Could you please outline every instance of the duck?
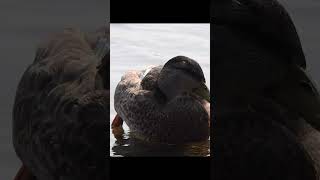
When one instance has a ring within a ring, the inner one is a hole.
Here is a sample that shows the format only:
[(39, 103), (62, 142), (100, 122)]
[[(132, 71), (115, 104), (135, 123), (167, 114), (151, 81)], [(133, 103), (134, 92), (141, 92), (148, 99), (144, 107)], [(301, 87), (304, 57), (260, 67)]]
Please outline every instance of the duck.
[(29, 65), (23, 74), (17, 88), (13, 109), (13, 143), (16, 154), (22, 162), (22, 166), (17, 175), (16, 180), (34, 179), (39, 180), (50, 180), (61, 179), (70, 180), (105, 179), (109, 176), (105, 156), (107, 145), (105, 139), (109, 130), (104, 126), (109, 113), (109, 63), (110, 59), (109, 38), (109, 26), (104, 26), (91, 33), (85, 33), (76, 28), (66, 28), (62, 31), (52, 35), (37, 48), (34, 61)]
[[(277, 0), (232, 0), (230, 3), (230, 13), (221, 13), (212, 18), (215, 25), (212, 30), (217, 34), (212, 42), (213, 52), (213, 59), (215, 59), (215, 64), (214, 69), (215, 77), (224, 77), (222, 78), (214, 78), (215, 89), (216, 98), (221, 99), (220, 102), (230, 105), (235, 103), (235, 100), (239, 103), (253, 100), (249, 97), (263, 96), (267, 96), (289, 108), (302, 114), (305, 119), (317, 129), (320, 130), (320, 122), (319, 117), (320, 100), (317, 86), (307, 70), (305, 57), (297, 31), (289, 15), (283, 6)], [(216, 4), (217, 8), (221, 5), (226, 5), (224, 3)], [(293, 101), (291, 97), (296, 97)], [(220, 104), (218, 108), (224, 105)]]
[(217, 164), (214, 178), (219, 179), (231, 179), (235, 178), (248, 179), (296, 179), (319, 179), (320, 145), (320, 98), (318, 89), (314, 81), (307, 71), (307, 64), (298, 32), (287, 10), (277, 0), (238, 0), (218, 1), (211, 8), (221, 10), (211, 14), (213, 23), (212, 49), (214, 62), (213, 71), (213, 91), (216, 102), (213, 113), (215, 117), (215, 139), (213, 151), (214, 156), (213, 163)]
[(116, 117), (112, 123), (112, 129), (122, 125), (123, 121), (128, 125), (131, 133), (137, 138), (145, 141), (175, 144), (198, 141), (208, 139), (210, 132), (209, 128), (210, 120), (210, 94), (208, 88), (205, 83), (205, 78), (202, 70), (199, 64), (194, 60), (185, 56), (176, 56), (167, 61), (164, 65), (154, 66), (141, 71), (137, 70), (128, 71), (122, 76), (120, 81), (116, 87), (114, 97), (114, 108), (117, 113)]

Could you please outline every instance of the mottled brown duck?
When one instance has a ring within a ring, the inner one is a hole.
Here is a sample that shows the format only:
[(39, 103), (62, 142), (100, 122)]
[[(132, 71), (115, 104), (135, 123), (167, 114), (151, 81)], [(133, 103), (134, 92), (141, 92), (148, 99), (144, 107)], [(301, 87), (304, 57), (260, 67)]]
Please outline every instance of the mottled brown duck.
[(122, 77), (115, 90), (114, 103), (115, 110), (118, 114), (113, 122), (113, 126), (120, 126), (122, 119), (129, 126), (130, 130), (135, 137), (148, 141), (167, 143), (182, 143), (203, 140), (209, 137), (210, 98), (209, 91), (205, 84), (205, 80), (203, 72), (199, 64), (194, 60), (184, 56), (178, 56), (171, 59), (164, 65), (157, 66), (141, 71), (128, 71)]
[(318, 90), (306, 70), (306, 62), (301, 43), (296, 28), (288, 13), (280, 3), (275, 0), (217, 0), (213, 5), (213, 9), (221, 9), (212, 14), (213, 25), (212, 30), (213, 34), (211, 40), (214, 64), (213, 69), (213, 89), (215, 100), (214, 115), (215, 119), (214, 126), (213, 164), (214, 164), (213, 175), (214, 179), (284, 179), (297, 180), (302, 179), (311, 180), (320, 178), (320, 102)]
[(23, 165), (16, 178), (22, 180), (35, 178), (39, 180), (90, 180), (106, 179), (108, 172), (106, 160), (108, 129), (105, 124), (109, 114), (109, 27), (103, 27), (93, 33), (84, 33), (77, 29), (69, 28), (60, 33), (54, 35), (37, 48), (36, 56), (33, 62), (24, 72), (17, 89), (13, 111), (13, 142), (15, 150)]

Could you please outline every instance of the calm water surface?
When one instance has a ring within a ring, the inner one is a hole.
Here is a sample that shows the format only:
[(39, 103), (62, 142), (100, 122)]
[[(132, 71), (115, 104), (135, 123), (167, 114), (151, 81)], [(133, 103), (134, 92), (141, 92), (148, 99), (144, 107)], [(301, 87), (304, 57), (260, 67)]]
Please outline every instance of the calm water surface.
[[(208, 87), (210, 87), (210, 24), (111, 24), (110, 29), (110, 41), (111, 45), (110, 64), (111, 73), (110, 88), (111, 103), (110, 116), (110, 125), (116, 114), (113, 105), (113, 99), (116, 86), (125, 72), (129, 70), (142, 70), (149, 66), (163, 64), (173, 57), (179, 55), (184, 55), (196, 60), (202, 68), (207, 82)], [(147, 143), (137, 139), (132, 136), (128, 127), (124, 124), (123, 129), (118, 129), (113, 132), (110, 130), (110, 155), (113, 156), (207, 156), (210, 154), (209, 147), (209, 140), (200, 142), (182, 145), (172, 145), (152, 143)]]

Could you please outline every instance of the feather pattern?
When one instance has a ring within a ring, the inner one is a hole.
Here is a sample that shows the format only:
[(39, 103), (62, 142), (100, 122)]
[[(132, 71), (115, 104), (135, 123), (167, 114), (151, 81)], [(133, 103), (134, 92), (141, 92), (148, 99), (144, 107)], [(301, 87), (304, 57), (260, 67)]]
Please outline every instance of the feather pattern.
[[(104, 51), (109, 51), (104, 48), (108, 45), (101, 47), (101, 41), (95, 42), (90, 42), (89, 36), (76, 29), (70, 28), (66, 28), (63, 32), (55, 34), (38, 48), (34, 62), (29, 66), (23, 75), (17, 89), (13, 111), (13, 140), (15, 149), (17, 154), (22, 161), (39, 180), (48, 180), (63, 179), (68, 180), (79, 179), (103, 179), (107, 175), (105, 156), (107, 145), (105, 138), (108, 134), (106, 126), (106, 120), (109, 115), (109, 89), (105, 89), (97, 84), (102, 84), (106, 77), (102, 77), (98, 72), (98, 65), (102, 59), (102, 54), (100, 48)], [(96, 43), (99, 50), (95, 50), (94, 43)], [(110, 43), (107, 41), (103, 41), (103, 43)], [(98, 56), (94, 52), (99, 52)], [(104, 66), (100, 68), (108, 68)]]

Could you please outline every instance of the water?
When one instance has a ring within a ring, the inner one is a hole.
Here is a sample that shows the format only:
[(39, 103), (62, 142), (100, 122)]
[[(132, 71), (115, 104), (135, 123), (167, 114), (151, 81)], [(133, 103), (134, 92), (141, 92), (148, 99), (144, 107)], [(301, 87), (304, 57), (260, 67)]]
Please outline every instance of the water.
[[(113, 98), (115, 89), (122, 75), (129, 70), (142, 70), (149, 66), (163, 64), (173, 57), (179, 55), (183, 55), (196, 60), (202, 68), (207, 82), (208, 87), (210, 87), (210, 24), (110, 24), (110, 43), (111, 47), (110, 62), (111, 75), (110, 86), (111, 105), (110, 114), (110, 125), (116, 114), (113, 105)], [(115, 132), (110, 131), (110, 155), (113, 156), (209, 156), (209, 140), (202, 142), (195, 143), (178, 146), (174, 145), (147, 143), (137, 139), (130, 135), (129, 127), (124, 124), (123, 128), (123, 132), (119, 129)]]

